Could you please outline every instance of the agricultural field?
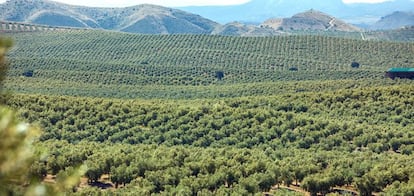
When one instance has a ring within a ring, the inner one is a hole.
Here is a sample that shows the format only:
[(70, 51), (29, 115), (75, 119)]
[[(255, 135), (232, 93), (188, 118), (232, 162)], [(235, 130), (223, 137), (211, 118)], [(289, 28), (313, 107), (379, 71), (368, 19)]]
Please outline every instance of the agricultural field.
[[(201, 88), (201, 97), (216, 97), (218, 92), (229, 93), (233, 85), (246, 91), (256, 84), (274, 89), (273, 82), (284, 89), (285, 81), (289, 85), (296, 82), (309, 86), (309, 82), (318, 86), (322, 80), (322, 85), (339, 85), (329, 81), (344, 80), (345, 83), (364, 82), (376, 84), (383, 83), (384, 73), (389, 67), (410, 67), (414, 61), (411, 57), (414, 51), (414, 43), (369, 41), (309, 35), (262, 37), (241, 37), (194, 35), (141, 35), (99, 31), (84, 31), (74, 30), (59, 32), (37, 32), (8, 34), (15, 39), (15, 46), (8, 56), (11, 67), (8, 75), (7, 88), (15, 92), (25, 92), (61, 95), (100, 96), (123, 98), (144, 98), (185, 97), (189, 94), (191, 98)], [(359, 62), (360, 68), (351, 68), (351, 62)], [(261, 89), (253, 88), (253, 95)]]
[[(8, 91), (2, 99), (7, 106), (15, 110), (20, 119), (41, 128), (43, 132), (35, 143), (36, 154), (42, 155), (31, 164), (30, 173), (40, 179), (51, 175), (59, 178), (81, 165), (87, 166), (84, 176), (90, 185), (68, 189), (66, 194), (81, 195), (109, 194), (162, 195), (261, 195), (265, 192), (277, 195), (285, 195), (287, 190), (281, 187), (294, 186), (313, 195), (331, 193), (340, 188), (363, 195), (380, 194), (394, 195), (403, 194), (414, 194), (414, 168), (411, 163), (414, 157), (414, 84), (412, 80), (385, 78), (384, 73), (389, 67), (413, 67), (414, 43), (367, 40), (318, 35), (295, 35), (264, 37), (242, 37), (199, 35), (141, 35), (104, 31), (67, 29), (60, 31), (5, 33), (14, 40), (14, 46), (7, 55), (9, 70), (3, 88)], [(104, 184), (108, 189), (100, 189), (96, 184)]]
[(35, 32), (54, 31), (73, 30), (77, 28), (61, 27), (57, 27), (44, 25), (32, 24), (15, 22), (7, 21), (0, 21), (0, 33), (7, 33), (26, 32)]

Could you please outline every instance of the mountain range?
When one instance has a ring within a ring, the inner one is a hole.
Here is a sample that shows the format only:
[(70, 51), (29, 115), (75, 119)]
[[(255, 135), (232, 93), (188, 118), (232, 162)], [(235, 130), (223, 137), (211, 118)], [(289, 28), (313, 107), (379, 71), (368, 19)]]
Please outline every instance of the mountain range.
[(342, 19), (349, 23), (356, 24), (372, 24), (379, 20), (383, 16), (390, 14), (396, 11), (414, 11), (414, 0), (398, 0), (388, 1), (381, 3), (359, 3), (347, 4), (340, 0), (258, 0), (252, 0), (249, 2), (241, 5), (223, 6), (209, 6), (187, 7), (182, 7), (181, 9), (188, 12), (195, 13), (223, 24), (234, 20), (253, 23), (259, 23), (270, 18), (285, 18), (306, 10), (315, 9)]
[(381, 18), (381, 19), (371, 26), (368, 28), (373, 29), (382, 29), (380, 30), (389, 29), (396, 29), (407, 26), (414, 26), (414, 12), (406, 12), (396, 11), (396, 12)]
[[(295, 14), (291, 17), (269, 17), (265, 18), (266, 10), (276, 6), (278, 10), (286, 10), (280, 13), (290, 12), (313, 5), (324, 5), (323, 9), (332, 10), (337, 10), (343, 5), (342, 1), (333, 0), (318, 4), (318, 0), (313, 3), (311, 1), (303, 0), (304, 3), (298, 9), (294, 1), (274, 0), (254, 0), (246, 4), (237, 6), (207, 7), (198, 7), (198, 9), (210, 9), (217, 8), (218, 15), (224, 10), (234, 10), (234, 18), (238, 17), (239, 13), (249, 13), (244, 16), (254, 16), (255, 10), (261, 8), (263, 9), (262, 16), (265, 20), (253, 24), (249, 24), (241, 22), (230, 22), (224, 25), (196, 14), (178, 9), (146, 4), (123, 8), (98, 8), (68, 5), (47, 0), (10, 0), (0, 5), (0, 20), (56, 26), (63, 26), (83, 28), (93, 28), (145, 34), (207, 34), (226, 35), (249, 36), (265, 36), (281, 34), (283, 31), (300, 30), (339, 31), (360, 31), (361, 29), (323, 12), (312, 9)], [(414, 17), (412, 12), (394, 12), (393, 14), (383, 17), (376, 23), (370, 26), (371, 29), (386, 29), (414, 25)], [(411, 0), (395, 0), (395, 2), (410, 4)], [(250, 12), (243, 11), (249, 5)], [(226, 14), (230, 16), (231, 12)]]
[(0, 5), (0, 20), (13, 21), (58, 26), (63, 26), (87, 28), (97, 28), (129, 32), (149, 34), (178, 34), (182, 33), (205, 34), (209, 34), (214, 30), (218, 23), (207, 19), (200, 16), (176, 9), (167, 8), (153, 5), (141, 5), (123, 8), (98, 8), (75, 6), (64, 4), (46, 0), (10, 0), (5, 3)]

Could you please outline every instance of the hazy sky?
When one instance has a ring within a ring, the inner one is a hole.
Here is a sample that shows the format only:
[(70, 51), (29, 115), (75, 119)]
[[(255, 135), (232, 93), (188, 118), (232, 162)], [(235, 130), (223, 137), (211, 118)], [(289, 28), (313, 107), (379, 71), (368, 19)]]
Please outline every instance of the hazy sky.
[[(54, 0), (56, 1), (69, 4), (76, 5), (92, 6), (103, 7), (120, 7), (131, 6), (145, 3), (150, 4), (155, 4), (164, 6), (175, 7), (195, 5), (230, 5), (241, 4), (251, 1), (249, 0)], [(341, 0), (345, 3), (375, 3), (387, 1), (393, 1), (391, 0)], [(0, 0), (1, 4), (7, 0)]]

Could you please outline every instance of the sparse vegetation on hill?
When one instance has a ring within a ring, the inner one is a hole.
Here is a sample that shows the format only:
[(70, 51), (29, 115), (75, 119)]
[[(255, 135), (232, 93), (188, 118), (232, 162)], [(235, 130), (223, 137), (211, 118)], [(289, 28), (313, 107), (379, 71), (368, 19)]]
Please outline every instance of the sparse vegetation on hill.
[(357, 32), (361, 30), (353, 25), (348, 24), (341, 20), (333, 17), (321, 12), (314, 10), (308, 10), (310, 11), (303, 12), (295, 15), (290, 18), (286, 18), (276, 19), (276, 18), (265, 21), (261, 26), (268, 27), (272, 28), (276, 30), (287, 31), (310, 30), (317, 31), (315, 30), (326, 31), (332, 31), (353, 32)]
[(414, 12), (405, 12), (397, 11), (390, 14), (388, 15), (383, 17), (369, 28), (379, 30), (384, 30), (399, 29), (405, 27), (414, 26)]
[(277, 31), (271, 28), (264, 28), (260, 26), (252, 25), (248, 25), (238, 22), (234, 22), (226, 24), (216, 27), (216, 28), (212, 33), (212, 34), (217, 35), (236, 36), (251, 37), (256, 37), (273, 36), (282, 35), (283, 33), (279, 31)]
[(372, 40), (385, 40), (390, 41), (409, 42), (414, 42), (414, 26), (409, 26), (394, 30), (376, 31), (372, 31), (364, 33), (364, 38)]
[(75, 6), (49, 1), (39, 0), (35, 1), (29, 0), (10, 0), (0, 5), (0, 20), (40, 24), (51, 26), (60, 26), (86, 28), (93, 28), (147, 34), (210, 34), (218, 24), (210, 20), (203, 18), (200, 16), (175, 9), (152, 5), (139, 5), (131, 7), (121, 8), (98, 8)]
[[(289, 18), (271, 18), (264, 21), (256, 21), (255, 24), (263, 23), (260, 25), (255, 25), (233, 22), (223, 25), (195, 14), (176, 9), (147, 4), (121, 8), (103, 8), (76, 6), (59, 3), (53, 1), (41, 0), (34, 1), (30, 0), (10, 0), (0, 4), (0, 20), (7, 24), (20, 22), (28, 25), (5, 26), (0, 29), (11, 28), (6, 31), (31, 31), (37, 27), (33, 26), (27, 24), (36, 24), (45, 25), (47, 30), (56, 29), (56, 26), (68, 28), (68, 27), (100, 29), (133, 33), (148, 34), (206, 34), (240, 36), (267, 36), (283, 34), (294, 34), (298, 31), (309, 31), (305, 34), (341, 35), (339, 36), (347, 35), (353, 38), (362, 38), (358, 35), (362, 30), (337, 18), (313, 9), (305, 12), (302, 9), (288, 15), (294, 15)], [(408, 12), (394, 12), (393, 14), (384, 17), (374, 25), (364, 25), (369, 29), (398, 29), (402, 27), (410, 26), (412, 22), (412, 13)], [(278, 7), (278, 9), (292, 10), (292, 6), (298, 8), (296, 2), (279, 2), (289, 7)], [(337, 1), (329, 6), (343, 6), (343, 3)], [(253, 2), (252, 6), (263, 6), (263, 2)], [(204, 12), (203, 16), (211, 14)], [(214, 11), (215, 15), (221, 11)], [(382, 38), (389, 39), (379, 35), (382, 40)], [(335, 11), (326, 13), (337, 13)], [(306, 3), (306, 7), (311, 5)], [(348, 14), (350, 10), (344, 12)], [(412, 37), (406, 37), (407, 40)]]

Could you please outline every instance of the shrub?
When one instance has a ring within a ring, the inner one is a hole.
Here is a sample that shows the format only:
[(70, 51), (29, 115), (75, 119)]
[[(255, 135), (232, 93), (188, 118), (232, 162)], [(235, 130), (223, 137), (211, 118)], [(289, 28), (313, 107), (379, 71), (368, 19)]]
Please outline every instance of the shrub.
[(359, 68), (360, 66), (360, 64), (359, 63), (354, 61), (354, 62), (351, 63), (351, 67), (354, 68)]

